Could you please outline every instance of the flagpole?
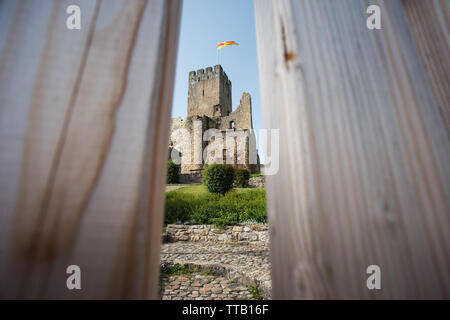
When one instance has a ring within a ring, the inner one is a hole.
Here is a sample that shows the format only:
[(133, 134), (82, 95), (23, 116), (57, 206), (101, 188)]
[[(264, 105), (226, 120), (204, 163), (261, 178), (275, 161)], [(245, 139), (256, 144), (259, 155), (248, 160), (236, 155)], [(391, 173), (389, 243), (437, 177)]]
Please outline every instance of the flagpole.
[(217, 64), (219, 65), (220, 62), (219, 57), (220, 56), (219, 52), (221, 48), (226, 47), (232, 45), (240, 45), (234, 41), (227, 41), (225, 42), (218, 42), (217, 47)]

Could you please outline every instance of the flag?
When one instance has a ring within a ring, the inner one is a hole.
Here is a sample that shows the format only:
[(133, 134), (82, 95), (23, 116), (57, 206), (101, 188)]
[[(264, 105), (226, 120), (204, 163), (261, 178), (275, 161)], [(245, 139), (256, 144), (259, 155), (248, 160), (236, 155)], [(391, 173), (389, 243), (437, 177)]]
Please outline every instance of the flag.
[(227, 41), (225, 42), (219, 42), (217, 45), (217, 50), (219, 50), (224, 47), (226, 47), (232, 45), (240, 45), (234, 41)]

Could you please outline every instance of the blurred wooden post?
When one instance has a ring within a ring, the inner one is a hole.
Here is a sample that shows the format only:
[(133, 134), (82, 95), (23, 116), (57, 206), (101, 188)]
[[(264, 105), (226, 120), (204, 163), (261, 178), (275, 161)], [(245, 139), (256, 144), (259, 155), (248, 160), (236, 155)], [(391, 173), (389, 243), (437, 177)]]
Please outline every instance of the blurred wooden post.
[[(263, 121), (266, 128), (280, 129), (280, 169), (277, 175), (267, 177), (267, 186), (271, 243), (273, 294), (274, 299), (331, 298), (450, 298), (450, 227), (450, 149), (448, 123), (449, 100), (448, 1), (333, 1), (255, 0), (255, 8)], [(381, 30), (369, 30), (366, 26), (366, 8), (373, 3), (381, 7)], [(381, 269), (381, 290), (369, 290), (366, 285), (368, 265), (378, 265)], [(438, 10), (424, 12), (415, 6), (434, 7)]]
[[(168, 135), (180, 19), (181, 2), (160, 0), (112, 1), (76, 1), (81, 9), (81, 30), (66, 29), (67, 8), (73, 1), (10, 1), (0, 2), (0, 256), (1, 298), (157, 298), (158, 279)], [(73, 264), (81, 267), (81, 290), (68, 290), (66, 286), (66, 267)]]
[(403, 2), (411, 30), (424, 65), (434, 96), (439, 107), (446, 125), (448, 132), (450, 136), (450, 37), (449, 31), (450, 15), (450, 1), (446, 0), (420, 1), (422, 0), (403, 0)]

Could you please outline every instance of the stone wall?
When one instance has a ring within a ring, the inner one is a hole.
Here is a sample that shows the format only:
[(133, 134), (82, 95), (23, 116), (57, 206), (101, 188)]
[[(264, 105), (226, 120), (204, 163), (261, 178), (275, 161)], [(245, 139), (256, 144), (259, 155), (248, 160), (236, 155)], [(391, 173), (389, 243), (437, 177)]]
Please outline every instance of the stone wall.
[(220, 123), (219, 130), (225, 130), (230, 128), (230, 121), (233, 121), (235, 128), (240, 129), (252, 129), (252, 112), (251, 97), (249, 93), (244, 92), (240, 101), (240, 103), (236, 109), (228, 115), (220, 117)]
[(268, 226), (263, 224), (255, 224), (253, 225), (248, 225), (228, 226), (222, 229), (211, 225), (168, 225), (167, 230), (163, 238), (163, 242), (190, 241), (197, 242), (201, 241), (206, 242), (214, 242), (233, 243), (245, 241), (246, 242), (260, 242), (269, 243)]
[(265, 176), (259, 176), (255, 177), (251, 177), (249, 180), (249, 187), (252, 188), (261, 188), (265, 187)]
[(183, 184), (201, 183), (202, 181), (202, 174), (200, 173), (192, 173), (188, 174), (180, 174), (178, 183)]
[(220, 65), (217, 65), (213, 68), (209, 67), (205, 69), (200, 69), (196, 71), (191, 71), (189, 74), (188, 99), (188, 109), (187, 115), (192, 116), (196, 115), (201, 116), (207, 116), (211, 117), (216, 116), (222, 116), (230, 114), (232, 110), (232, 85), (226, 74)]
[[(238, 107), (232, 112), (231, 90), (232, 92), (231, 82), (220, 65), (189, 72), (188, 107), (186, 119), (178, 118), (172, 119), (169, 146), (170, 152), (169, 157), (177, 163), (181, 162), (181, 173), (196, 173), (201, 171), (204, 167), (203, 153), (207, 154), (207, 163), (222, 163), (225, 151), (226, 163), (232, 164), (248, 168), (253, 173), (260, 173), (257, 151), (255, 134), (252, 129), (252, 112), (251, 97), (249, 93), (243, 93)], [(211, 133), (214, 137), (205, 137), (205, 132)], [(217, 133), (212, 133), (207, 129), (216, 129)], [(228, 131), (228, 140), (223, 138)], [(222, 137), (221, 140), (215, 136)]]

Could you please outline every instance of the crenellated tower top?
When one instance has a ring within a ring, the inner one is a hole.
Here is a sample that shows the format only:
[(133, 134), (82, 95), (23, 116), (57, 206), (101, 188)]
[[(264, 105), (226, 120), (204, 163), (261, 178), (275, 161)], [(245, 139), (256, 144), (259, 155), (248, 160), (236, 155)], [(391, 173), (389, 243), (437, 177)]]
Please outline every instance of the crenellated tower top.
[(201, 116), (205, 115), (210, 117), (223, 116), (229, 115), (232, 111), (232, 85), (226, 74), (220, 65), (215, 65), (214, 68), (210, 67), (189, 72), (188, 105), (188, 116), (198, 115)]

